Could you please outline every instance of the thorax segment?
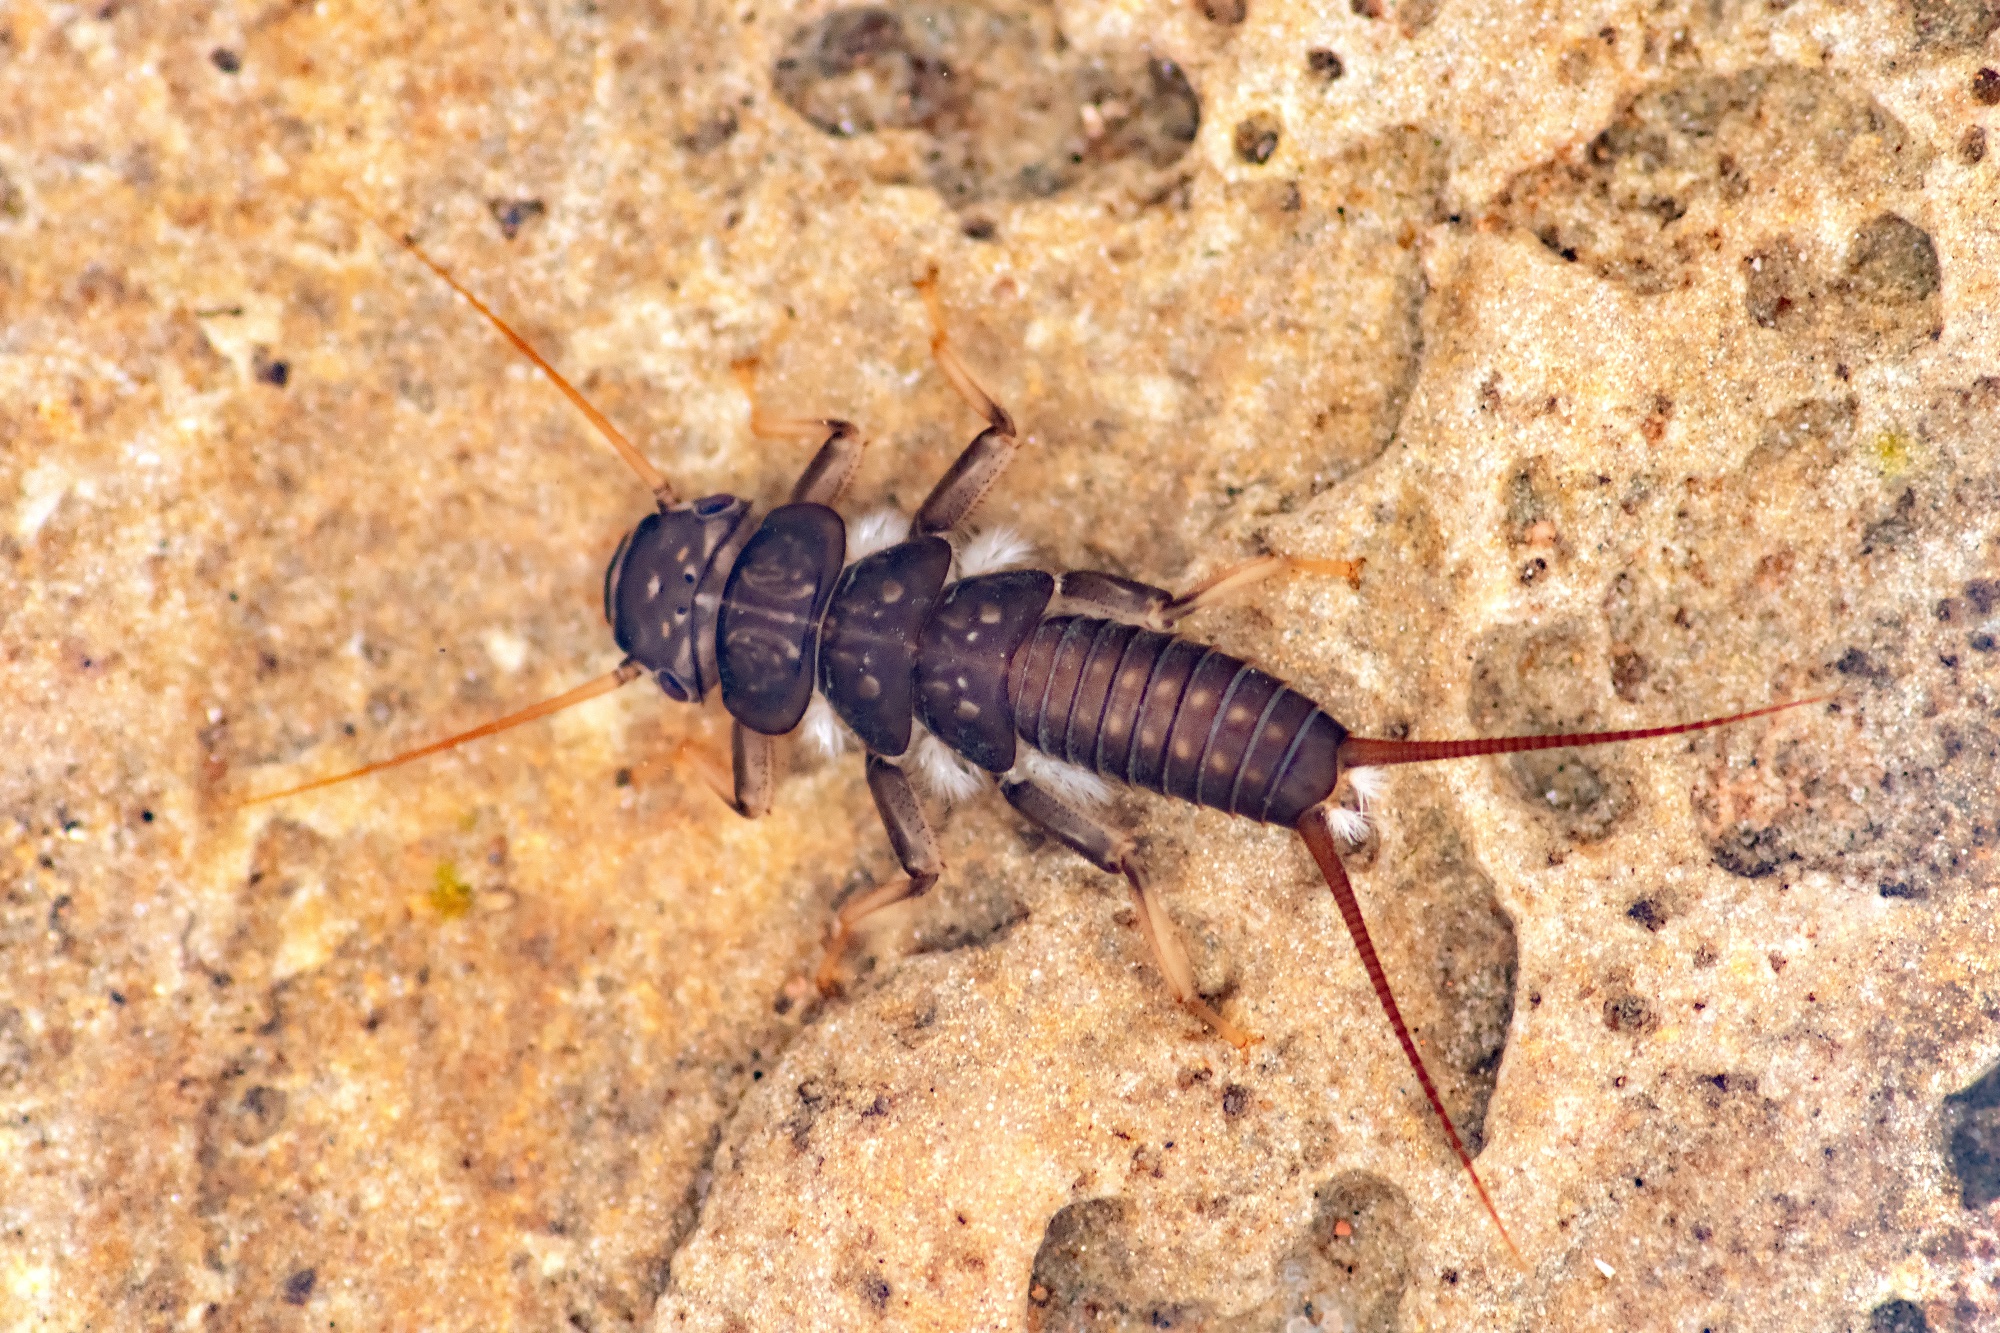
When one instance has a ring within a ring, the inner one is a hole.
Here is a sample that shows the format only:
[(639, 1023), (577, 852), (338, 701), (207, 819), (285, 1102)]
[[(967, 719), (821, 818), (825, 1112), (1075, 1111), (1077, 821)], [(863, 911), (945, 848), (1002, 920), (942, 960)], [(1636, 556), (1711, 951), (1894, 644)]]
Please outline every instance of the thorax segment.
[(917, 671), (918, 708), (925, 725), (947, 745), (989, 772), (1002, 773), (1014, 766), (1016, 739), (1006, 680), (1014, 651), (1035, 629), (1055, 590), (1055, 579), (1044, 571), (1017, 570), (965, 579), (947, 588), (921, 630)]
[(845, 525), (837, 513), (823, 505), (807, 503), (781, 506), (770, 513), (744, 547), (724, 586), (717, 626), (716, 645), (722, 700), (728, 712), (748, 729), (766, 735), (781, 735), (797, 725), (809, 704), (815, 683), (819, 624), (845, 555)]
[(829, 704), (872, 752), (891, 759), (901, 755), (909, 748), (916, 705), (916, 677), (920, 635), (950, 571), (953, 551), (945, 540), (931, 535), (906, 541), (860, 559), (841, 573), (821, 624), (818, 679)]

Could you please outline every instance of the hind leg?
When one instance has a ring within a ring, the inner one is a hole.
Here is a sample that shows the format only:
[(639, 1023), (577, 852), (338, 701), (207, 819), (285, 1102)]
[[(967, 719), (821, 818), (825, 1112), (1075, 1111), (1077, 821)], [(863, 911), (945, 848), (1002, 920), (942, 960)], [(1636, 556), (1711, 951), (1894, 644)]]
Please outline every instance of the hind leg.
[(1192, 967), (1176, 927), (1155, 894), (1151, 892), (1129, 838), (1111, 830), (1070, 808), (1047, 790), (1027, 781), (1004, 782), (1003, 793), (1018, 812), (1103, 870), (1125, 876), (1130, 887), (1142, 929), (1156, 963), (1176, 1002), (1237, 1048), (1245, 1049), (1258, 1038), (1231, 1024), (1199, 995)]

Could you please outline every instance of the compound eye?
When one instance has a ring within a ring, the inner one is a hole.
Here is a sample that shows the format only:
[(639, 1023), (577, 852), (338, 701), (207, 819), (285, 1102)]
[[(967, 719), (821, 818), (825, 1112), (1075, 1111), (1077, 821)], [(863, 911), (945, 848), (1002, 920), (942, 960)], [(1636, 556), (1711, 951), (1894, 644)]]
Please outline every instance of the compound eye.
[(716, 517), (727, 511), (734, 502), (733, 497), (719, 493), (696, 501), (693, 506), (693, 512), (697, 517), (705, 519)]
[(670, 700), (680, 703), (691, 702), (691, 694), (670, 671), (662, 670), (656, 673), (656, 680), (662, 690)]

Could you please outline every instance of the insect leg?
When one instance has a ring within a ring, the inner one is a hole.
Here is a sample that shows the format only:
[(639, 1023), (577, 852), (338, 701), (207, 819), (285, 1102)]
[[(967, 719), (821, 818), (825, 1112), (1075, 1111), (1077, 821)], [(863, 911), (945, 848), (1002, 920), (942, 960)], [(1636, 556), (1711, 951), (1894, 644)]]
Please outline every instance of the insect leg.
[(851, 899), (840, 911), (815, 981), (823, 992), (836, 985), (838, 964), (855, 926), (870, 915), (896, 903), (923, 894), (937, 881), (944, 867), (937, 842), (909, 780), (899, 765), (871, 753), (867, 760), (867, 780), (878, 811), (906, 878), (876, 887)]
[(937, 272), (934, 267), (915, 285), (925, 303), (932, 325), (931, 351), (941, 371), (972, 408), (987, 419), (989, 428), (1011, 439), (1015, 435), (1014, 425), (1007, 411), (994, 400), (976, 380), (957, 354), (951, 342), (945, 322), (942, 303), (937, 291)]
[(933, 327), (931, 350), (941, 372), (972, 408), (986, 418), (988, 424), (957, 458), (920, 507), (913, 528), (921, 535), (943, 534), (960, 525), (1007, 467), (1020, 446), (1011, 416), (975, 380), (954, 349), (945, 325), (942, 305), (936, 290), (935, 269), (916, 285), (925, 302)]
[(1128, 836), (1114, 832), (1069, 807), (1051, 793), (1030, 781), (1003, 781), (1002, 792), (1017, 811), (1102, 870), (1124, 876), (1130, 887), (1141, 926), (1156, 962), (1176, 1001), (1239, 1050), (1247, 1048), (1256, 1038), (1225, 1020), (1197, 991), (1193, 969), (1174, 924), (1156, 895), (1152, 893)]
[[(710, 748), (691, 738), (684, 738), (677, 742), (664, 761), (658, 762), (657, 766), (662, 772), (692, 768), (699, 780), (732, 809), (737, 809), (734, 778), (730, 766), (723, 764)], [(655, 764), (643, 764), (632, 769), (633, 782), (639, 781), (642, 774), (649, 777)]]
[(1363, 560), (1337, 561), (1268, 554), (1226, 569), (1178, 597), (1169, 590), (1100, 571), (1072, 571), (1063, 575), (1058, 588), (1064, 613), (1096, 616), (1167, 632), (1198, 610), (1213, 606), (1276, 574), (1294, 571), (1336, 574), (1357, 587)]
[(1057, 596), (1061, 601), (1060, 613), (1097, 617), (1140, 626), (1164, 632), (1169, 627), (1163, 613), (1174, 601), (1174, 594), (1165, 589), (1101, 571), (1078, 570), (1064, 573), (1058, 582)]
[(833, 504), (846, 489), (860, 462), (865, 443), (854, 426), (843, 420), (830, 419), (809, 423), (819, 429), (823, 442), (795, 485), (790, 497), (792, 503)]
[(1343, 578), (1355, 589), (1359, 589), (1362, 560), (1334, 560), (1268, 554), (1222, 570), (1185, 593), (1173, 598), (1161, 611), (1162, 628), (1170, 628), (1197, 611), (1218, 604), (1275, 575), (1288, 572), (1306, 572), (1332, 575)]
[(739, 814), (748, 819), (762, 818), (771, 811), (776, 781), (775, 768), (776, 739), (750, 730), (738, 722), (733, 722), (731, 730), (734, 798), (731, 805)]
[(793, 503), (833, 504), (845, 490), (859, 464), (866, 444), (853, 423), (837, 418), (776, 417), (764, 413), (755, 394), (755, 377), (759, 363), (753, 358), (735, 362), (731, 368), (751, 403), (750, 429), (757, 438), (821, 444), (796, 484), (789, 500)]
[(699, 707), (703, 715), (700, 735), (687, 735), (678, 740), (662, 760), (641, 762), (630, 770), (632, 783), (650, 779), (659, 773), (692, 771), (697, 780), (715, 794), (725, 806), (736, 809), (735, 781), (731, 762), (723, 757), (711, 743), (712, 721), (726, 726), (732, 724), (715, 693), (703, 698)]

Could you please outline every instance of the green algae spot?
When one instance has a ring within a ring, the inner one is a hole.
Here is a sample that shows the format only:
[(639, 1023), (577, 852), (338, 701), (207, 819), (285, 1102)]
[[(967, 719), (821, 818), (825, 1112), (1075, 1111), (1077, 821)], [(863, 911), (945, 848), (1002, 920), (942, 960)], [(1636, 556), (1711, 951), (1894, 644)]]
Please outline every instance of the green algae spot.
[(1907, 471), (1911, 463), (1912, 448), (1910, 438), (1900, 431), (1891, 429), (1877, 436), (1872, 446), (1878, 469), (1885, 478), (1894, 478)]
[(434, 871), (432, 887), (428, 895), (429, 906), (441, 917), (450, 920), (464, 916), (471, 910), (473, 903), (473, 891), (450, 862), (440, 862)]

